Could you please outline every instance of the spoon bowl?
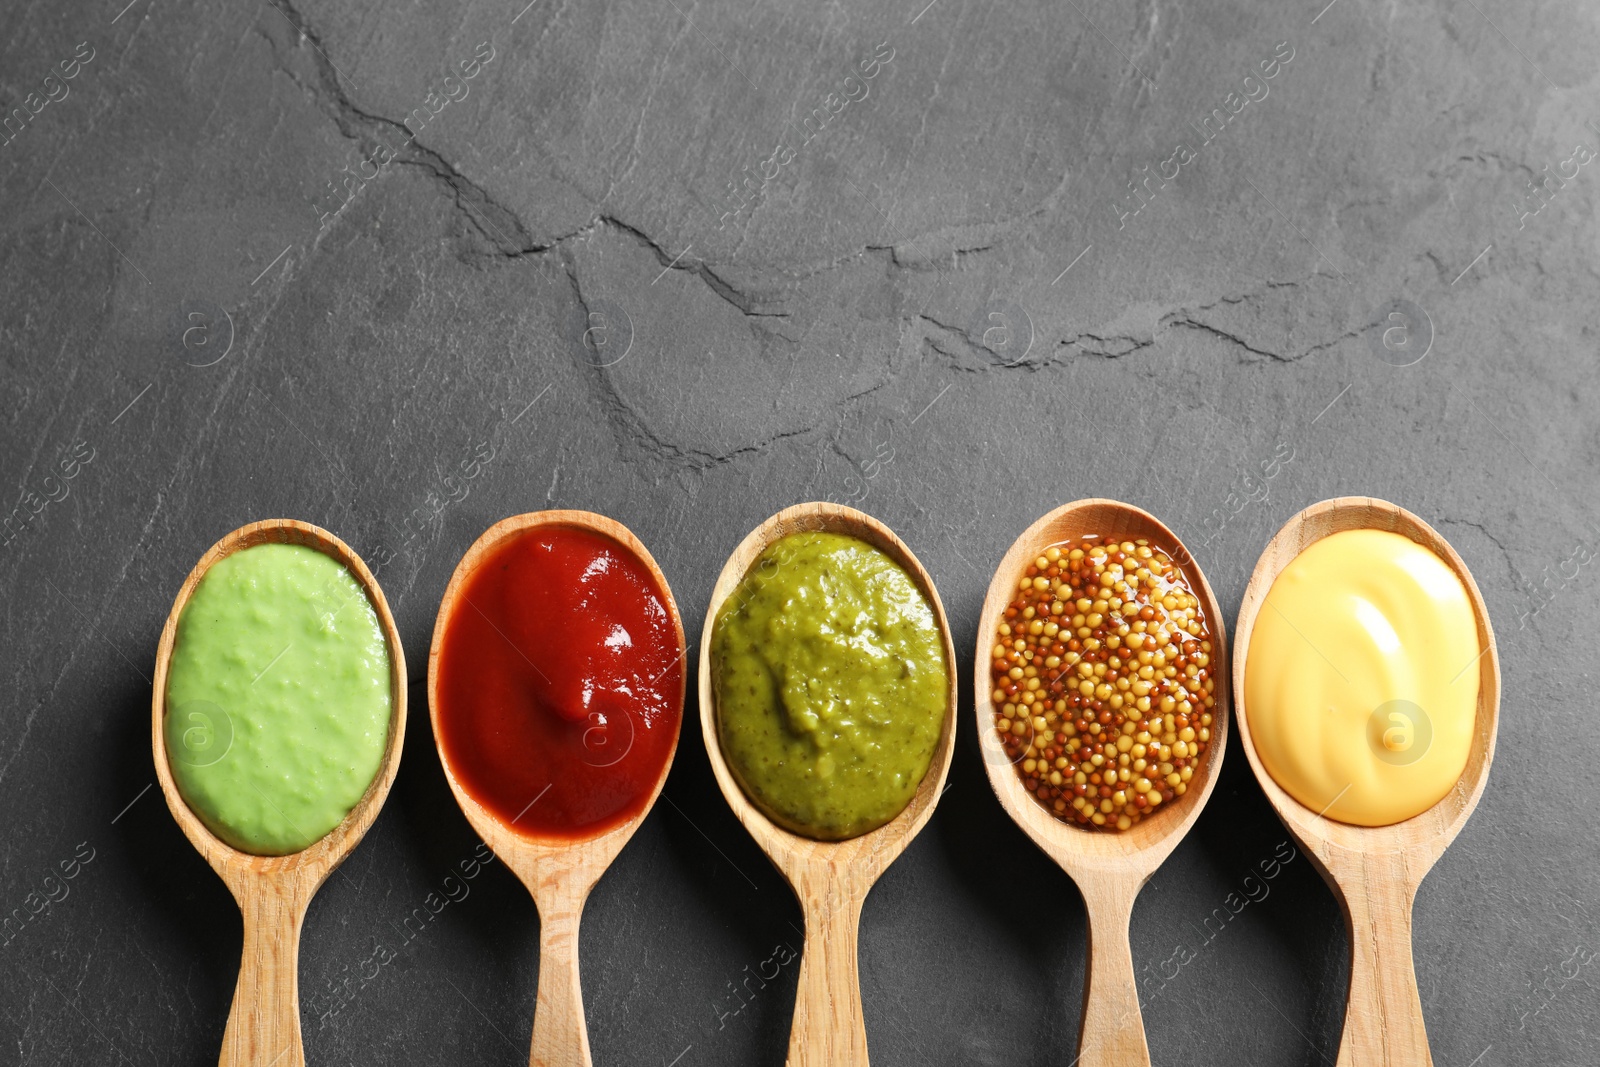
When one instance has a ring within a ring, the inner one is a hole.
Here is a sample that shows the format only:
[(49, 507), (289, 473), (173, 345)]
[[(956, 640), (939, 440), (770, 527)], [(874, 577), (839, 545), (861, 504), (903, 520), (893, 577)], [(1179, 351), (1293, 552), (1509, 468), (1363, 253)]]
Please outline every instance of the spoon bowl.
[[(1486, 784), (1495, 746), (1500, 690), (1498, 654), (1486, 606), (1467, 566), (1446, 540), (1420, 518), (1393, 503), (1366, 497), (1345, 497), (1320, 502), (1292, 517), (1271, 540), (1258, 560), (1240, 607), (1232, 668), (1240, 700), (1239, 730), (1244, 751), (1267, 798), (1342, 903), (1353, 952), (1348, 1004), (1338, 1060), (1339, 1067), (1432, 1064), (1412, 960), (1412, 907), (1419, 884), (1473, 812)], [(1480, 646), (1478, 700), (1472, 744), (1465, 770), (1449, 793), (1432, 807), (1408, 820), (1381, 827), (1361, 827), (1332, 820), (1298, 802), (1269, 775), (1253, 743), (1245, 705), (1244, 680), (1254, 623), (1278, 575), (1303, 549), (1336, 532), (1371, 528), (1400, 534), (1433, 552), (1458, 576), (1472, 603)]]
[[(170, 811), (186, 837), (227, 885), (243, 913), (244, 934), (241, 967), (219, 1062), (222, 1067), (304, 1067), (297, 980), (299, 938), (306, 910), (317, 890), (360, 841), (380, 811), (398, 769), (405, 730), (407, 685), (405, 660), (396, 627), (378, 583), (359, 556), (334, 534), (308, 523), (280, 518), (247, 524), (223, 537), (200, 559), (179, 590), (160, 637), (153, 680), (152, 741), (156, 774)], [(391, 710), (383, 764), (357, 804), (331, 832), (303, 850), (283, 856), (260, 856), (234, 849), (211, 832), (177, 791), (164, 739), (168, 675), (180, 617), (199, 583), (213, 564), (236, 552), (269, 542), (312, 547), (342, 564), (359, 581), (380, 622), (390, 661)]]
[[(480, 535), (458, 563), (444, 594), (437, 617), (429, 658), (428, 691), (432, 726), (445, 777), (470, 825), (531, 892), (540, 917), (540, 964), (530, 1060), (531, 1067), (587, 1067), (592, 1062), (580, 986), (578, 946), (579, 923), (588, 894), (649, 813), (665, 784), (680, 735), (675, 730), (668, 754), (643, 808), (629, 820), (586, 839), (545, 839), (513, 829), (463, 787), (442, 744), (437, 669), (445, 633), (467, 581), (486, 557), (506, 542), (542, 526), (574, 527), (599, 534), (623, 546), (645, 567), (660, 590), (676, 636), (680, 661), (687, 653), (684, 630), (669, 584), (645, 546), (626, 526), (602, 515), (576, 510), (552, 510), (507, 517)], [(678, 689), (679, 731), (686, 671)]]
[[(698, 672), (702, 732), (707, 753), (719, 787), (736, 816), (792, 886), (804, 913), (805, 935), (787, 1063), (791, 1067), (866, 1067), (869, 1060), (860, 998), (857, 943), (861, 907), (873, 884), (930, 819), (944, 786), (953, 751), (956, 728), (956, 665), (949, 625), (932, 578), (909, 549), (887, 526), (854, 508), (826, 503), (808, 503), (785, 508), (751, 532), (732, 553), (715, 583), (702, 634)], [(885, 552), (911, 577), (931, 606), (940, 632), (947, 666), (947, 705), (940, 738), (921, 784), (905, 809), (883, 826), (843, 841), (823, 841), (798, 835), (776, 824), (745, 795), (721, 752), (710, 653), (719, 612), (765, 548), (791, 534), (814, 530), (853, 536)]]
[(1088, 913), (1090, 955), (1077, 1063), (1087, 1067), (1127, 1067), (1150, 1064), (1129, 942), (1129, 925), (1135, 896), (1194, 824), (1215, 785), (1227, 743), (1229, 723), (1228, 671), (1215, 670), (1210, 748), (1181, 797), (1121, 832), (1090, 830), (1057, 819), (1028, 792), (998, 736), (990, 670), (995, 634), (1026, 567), (1049, 547), (1097, 535), (1125, 540), (1143, 538), (1168, 551), (1197, 598), (1211, 635), (1213, 663), (1225, 664), (1226, 630), (1218, 604), (1200, 568), (1174, 533), (1143, 509), (1108, 499), (1086, 499), (1063, 505), (1040, 518), (1015, 541), (998, 566), (984, 602), (978, 626), (974, 679), (976, 720), (985, 769), (1003, 810), (1077, 883)]

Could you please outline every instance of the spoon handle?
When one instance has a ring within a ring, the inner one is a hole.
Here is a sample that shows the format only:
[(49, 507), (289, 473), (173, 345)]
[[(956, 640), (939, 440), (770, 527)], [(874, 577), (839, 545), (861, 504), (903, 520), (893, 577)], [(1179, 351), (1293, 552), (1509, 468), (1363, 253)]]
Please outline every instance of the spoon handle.
[(591, 1067), (591, 1057), (580, 984), (578, 945), (579, 928), (584, 899), (570, 892), (554, 892), (538, 900), (541, 926), (538, 988), (529, 1067)]
[(1150, 1061), (1132, 960), (1129, 933), (1132, 908), (1139, 887), (1121, 879), (1084, 879), (1078, 883), (1088, 912), (1090, 957), (1086, 981), (1085, 1009), (1080, 1035), (1078, 1064), (1082, 1067), (1149, 1067)]
[(307, 901), (292, 886), (275, 880), (251, 879), (246, 886), (235, 888), (243, 919), (243, 951), (234, 1000), (225, 1030), (219, 1067), (304, 1067), (297, 980), (299, 940)]
[(859, 985), (858, 954), (859, 919), (865, 892), (856, 892), (849, 875), (830, 870), (820, 874), (803, 876), (794, 883), (805, 917), (805, 935), (786, 1067), (868, 1067), (868, 1054)]
[(1400, 855), (1365, 857), (1360, 863), (1343, 864), (1337, 872), (1352, 949), (1352, 965), (1346, 1013), (1337, 1067), (1433, 1067), (1414, 970), (1412, 947), (1414, 883)]

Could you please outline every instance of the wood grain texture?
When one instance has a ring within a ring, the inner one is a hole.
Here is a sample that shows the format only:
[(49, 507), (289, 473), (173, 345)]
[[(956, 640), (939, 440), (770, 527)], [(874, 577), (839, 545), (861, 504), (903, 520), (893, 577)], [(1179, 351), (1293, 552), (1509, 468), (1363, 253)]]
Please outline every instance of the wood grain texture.
[(1089, 919), (1089, 958), (1078, 1063), (1086, 1067), (1139, 1067), (1150, 1062), (1129, 944), (1129, 922), (1136, 895), (1195, 822), (1214, 788), (1226, 749), (1230, 716), (1229, 678), (1225, 668), (1214, 671), (1212, 741), (1184, 796), (1121, 832), (1090, 831), (1054, 818), (1026, 789), (997, 734), (990, 673), (991, 652), (1002, 616), (1026, 567), (1049, 546), (1096, 535), (1126, 539), (1145, 538), (1168, 551), (1200, 601), (1213, 645), (1213, 663), (1226, 664), (1227, 635), (1222, 613), (1201, 569), (1175, 534), (1150, 514), (1129, 504), (1103, 499), (1086, 499), (1064, 505), (1043, 516), (1018, 537), (995, 570), (979, 619), (974, 666), (976, 724), (988, 780), (1008, 815), (1073, 879), (1082, 894)]
[[(805, 917), (805, 938), (787, 1061), (789, 1067), (867, 1067), (867, 1042), (860, 998), (857, 949), (860, 910), (873, 884), (931, 818), (947, 776), (956, 734), (956, 661), (948, 622), (933, 580), (907, 546), (888, 527), (856, 509), (827, 503), (806, 503), (779, 512), (749, 534), (728, 559), (713, 589), (702, 635), (698, 671), (702, 733), (714, 775), (733, 812), (794, 889)], [(711, 646), (718, 613), (763, 550), (790, 533), (824, 531), (854, 536), (884, 551), (910, 575), (932, 607), (944, 647), (948, 674), (947, 705), (942, 732), (928, 770), (907, 808), (885, 825), (849, 840), (826, 842), (797, 835), (775, 824), (745, 796), (721, 753), (711, 669)]]
[(683, 672), (678, 695), (679, 727), (647, 802), (636, 817), (586, 841), (547, 840), (513, 829), (477, 802), (458, 780), (440, 739), (437, 667), (443, 638), (464, 584), (485, 557), (507, 540), (541, 526), (577, 527), (601, 534), (623, 545), (647, 568), (661, 591), (682, 657), (688, 654), (683, 626), (669, 583), (644, 545), (626, 526), (602, 515), (576, 510), (550, 510), (513, 516), (496, 523), (476, 540), (459, 562), (444, 593), (437, 617), (429, 655), (428, 688), (431, 724), (447, 782), (472, 827), (527, 888), (535, 902), (541, 921), (539, 978), (530, 1055), (531, 1067), (589, 1067), (591, 1056), (580, 986), (578, 939), (582, 910), (591, 890), (654, 806), (670, 770), (680, 734), (687, 672)]
[[(157, 651), (152, 697), (152, 748), (157, 777), (171, 812), (185, 835), (227, 885), (242, 910), (244, 933), (241, 967), (219, 1062), (224, 1067), (303, 1067), (297, 973), (299, 938), (305, 912), (314, 894), (362, 838), (378, 814), (398, 771), (405, 731), (407, 686), (405, 659), (394, 621), (378, 583), (359, 556), (336, 536), (314, 525), (282, 518), (251, 523), (226, 535), (201, 558), (180, 588), (163, 629)], [(167, 680), (178, 622), (195, 588), (212, 565), (235, 552), (264, 543), (300, 544), (319, 550), (345, 566), (359, 581), (376, 613), (386, 642), (391, 666), (391, 712), (383, 765), (358, 803), (329, 834), (300, 852), (278, 857), (260, 856), (238, 851), (215, 836), (187, 806), (172, 776), (164, 738)]]
[[(1432, 1064), (1414, 972), (1412, 953), (1412, 908), (1418, 886), (1474, 810), (1486, 784), (1495, 746), (1500, 690), (1498, 653), (1485, 602), (1467, 566), (1446, 540), (1421, 519), (1393, 503), (1366, 497), (1346, 497), (1324, 501), (1300, 512), (1282, 527), (1261, 554), (1241, 603), (1233, 662), (1234, 683), (1240, 695), (1239, 733), (1248, 761), (1270, 802), (1341, 901), (1352, 949), (1348, 1004), (1338, 1060), (1339, 1067), (1412, 1067)], [(1358, 529), (1375, 529), (1398, 533), (1429, 549), (1449, 566), (1465, 587), (1473, 606), (1482, 654), (1478, 661), (1479, 695), (1472, 746), (1465, 771), (1451, 792), (1430, 809), (1410, 819), (1384, 827), (1360, 827), (1329, 820), (1298, 802), (1269, 775), (1253, 746), (1244, 699), (1244, 679), (1253, 624), (1278, 574), (1306, 547), (1334, 533)]]

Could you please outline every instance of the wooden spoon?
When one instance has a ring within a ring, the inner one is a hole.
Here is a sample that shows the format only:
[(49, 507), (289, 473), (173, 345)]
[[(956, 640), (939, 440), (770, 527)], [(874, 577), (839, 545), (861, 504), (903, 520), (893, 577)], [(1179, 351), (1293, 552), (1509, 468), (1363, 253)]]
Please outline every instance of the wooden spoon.
[[(242, 912), (244, 932), (242, 961), (219, 1062), (222, 1067), (300, 1067), (304, 1065), (298, 997), (298, 948), (304, 915), (314, 894), (363, 837), (382, 807), (398, 769), (405, 731), (407, 686), (405, 659), (395, 624), (378, 583), (359, 556), (339, 538), (315, 525), (281, 518), (248, 524), (226, 535), (203, 556), (181, 586), (160, 637), (153, 683), (152, 742), (156, 773), (171, 813), (186, 836), (230, 889)], [(359, 802), (331, 832), (302, 851), (283, 856), (259, 856), (237, 850), (216, 837), (190, 809), (177, 788), (168, 759), (164, 728), (168, 673), (180, 617), (196, 587), (212, 565), (235, 552), (266, 543), (301, 544), (317, 549), (345, 566), (361, 584), (376, 613), (386, 641), (391, 668), (391, 714), (383, 765)]]
[[(444, 635), (464, 585), (484, 557), (508, 540), (540, 526), (576, 527), (597, 533), (622, 545), (644, 565), (660, 589), (675, 632), (681, 660), (687, 652), (682, 622), (668, 582), (648, 550), (626, 526), (602, 515), (576, 510), (550, 510), (505, 518), (484, 532), (459, 561), (442, 599), (430, 648), (428, 690), (432, 726), (445, 776), (470, 825), (529, 889), (540, 917), (540, 963), (530, 1059), (530, 1067), (589, 1067), (591, 1059), (579, 977), (578, 933), (582, 911), (591, 890), (651, 810), (665, 783), (679, 739), (677, 732), (646, 804), (633, 819), (585, 840), (546, 840), (514, 829), (484, 807), (460, 784), (441, 741), (438, 665)], [(677, 702), (681, 710), (684, 698), (681, 684)]]
[[(1486, 607), (1469, 569), (1452, 547), (1422, 519), (1392, 503), (1365, 497), (1345, 497), (1320, 502), (1292, 517), (1268, 544), (1258, 561), (1239, 610), (1233, 670), (1240, 697), (1239, 729), (1245, 753), (1266, 796), (1341, 901), (1353, 954), (1348, 1003), (1338, 1061), (1340, 1067), (1432, 1065), (1415, 977), (1412, 954), (1412, 907), (1420, 883), (1472, 813), (1486, 784), (1495, 744), (1500, 691), (1498, 655)], [(1429, 549), (1452, 569), (1467, 590), (1473, 606), (1482, 654), (1477, 664), (1480, 682), (1473, 742), (1464, 773), (1449, 794), (1427, 811), (1400, 823), (1370, 829), (1333, 821), (1299, 803), (1270, 776), (1254, 748), (1244, 701), (1244, 681), (1253, 624), (1277, 576), (1302, 550), (1330, 534), (1355, 529), (1376, 529), (1398, 533)]]
[[(787, 1063), (790, 1067), (866, 1067), (869, 1061), (860, 995), (857, 941), (861, 909), (870, 888), (930, 819), (948, 773), (956, 731), (956, 662), (948, 622), (932, 578), (908, 548), (888, 527), (856, 509), (828, 503), (807, 503), (784, 509), (750, 533), (729, 557), (714, 587), (702, 635), (699, 662), (701, 724), (708, 757), (722, 792), (733, 811), (796, 892), (804, 914), (805, 936)], [(948, 671), (947, 707), (941, 736), (923, 780), (908, 806), (886, 825), (844, 841), (820, 841), (798, 835), (778, 826), (746, 797), (721, 753), (711, 669), (711, 649), (717, 615), (762, 551), (785, 536), (804, 531), (827, 531), (856, 537), (886, 552), (911, 576), (931, 606), (941, 635)]]
[(1077, 1061), (1083, 1067), (1130, 1067), (1150, 1064), (1129, 940), (1130, 917), (1136, 895), (1195, 822), (1215, 785), (1228, 740), (1228, 671), (1215, 669), (1210, 747), (1183, 796), (1122, 832), (1090, 831), (1054, 818), (1026, 789), (997, 734), (990, 669), (998, 625), (1026, 568), (1049, 547), (1097, 535), (1125, 540), (1144, 538), (1168, 552), (1198, 599), (1211, 636), (1213, 665), (1225, 664), (1226, 633), (1222, 613), (1202, 572), (1176, 535), (1152, 515), (1132, 505), (1105, 499), (1085, 499), (1059, 507), (1038, 520), (1015, 541), (996, 570), (980, 615), (974, 673), (977, 728), (988, 778), (1005, 812), (1076, 882), (1088, 911), (1090, 956)]

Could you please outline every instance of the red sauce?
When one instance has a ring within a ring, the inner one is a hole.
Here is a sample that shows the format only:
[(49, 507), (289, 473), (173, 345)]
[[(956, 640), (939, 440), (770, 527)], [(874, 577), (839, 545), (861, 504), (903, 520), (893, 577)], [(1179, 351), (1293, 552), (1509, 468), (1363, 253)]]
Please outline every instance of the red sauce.
[(454, 775), (467, 792), (502, 821), (533, 837), (588, 838), (619, 825), (641, 812), (673, 751), (683, 710), (683, 657), (665, 593), (642, 562), (627, 548), (605, 536), (578, 527), (550, 526), (533, 528), (501, 544), (465, 579), (442, 640), (436, 669), (440, 743)]

